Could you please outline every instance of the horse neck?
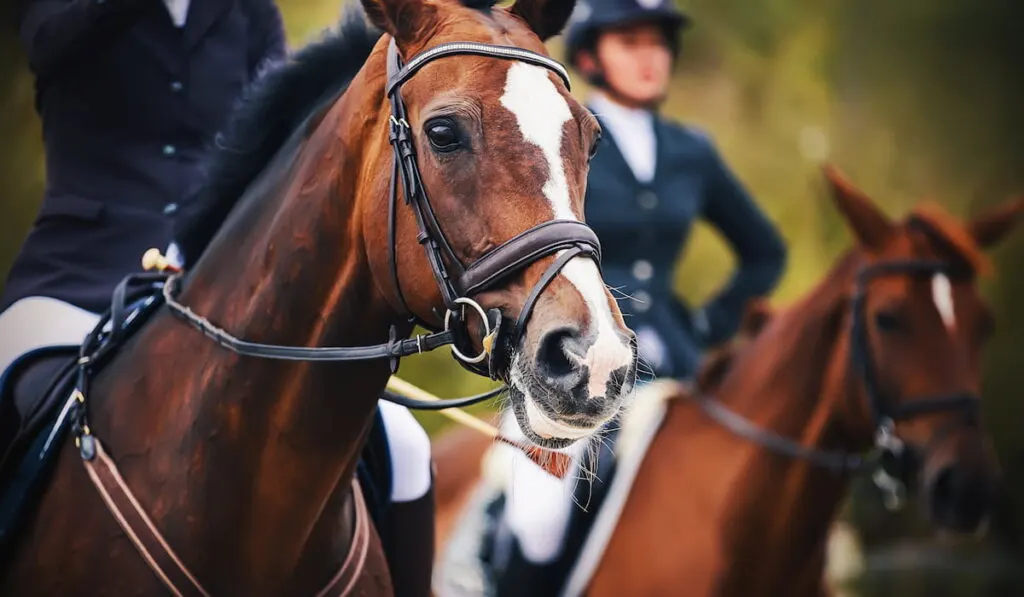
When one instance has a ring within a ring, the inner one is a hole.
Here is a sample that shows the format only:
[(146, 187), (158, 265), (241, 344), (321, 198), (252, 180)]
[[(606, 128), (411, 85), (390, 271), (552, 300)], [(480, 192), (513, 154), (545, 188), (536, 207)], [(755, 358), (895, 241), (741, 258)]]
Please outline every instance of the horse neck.
[[(177, 507), (163, 518), (168, 540), (194, 565), (198, 578), (221, 579), (229, 592), (243, 588), (236, 581), (264, 590), (290, 579), (325, 579), (346, 554), (351, 528), (347, 497), (358, 455), (389, 372), (386, 361), (314, 364), (236, 356), (181, 322), (165, 317), (137, 341), (128, 370), (150, 365), (150, 392), (165, 394), (163, 413), (138, 412), (137, 420), (160, 420), (143, 434), (121, 429), (129, 444), (150, 452), (150, 470), (140, 479), (155, 495), (180, 495)], [(339, 101), (286, 165), (279, 161), (268, 168), (280, 180), (257, 182), (260, 194), (241, 204), (193, 272), (179, 300), (237, 337), (256, 342), (297, 346), (362, 345), (386, 342), (389, 326), (398, 319), (381, 295), (369, 269), (356, 200), (364, 164), (344, 149), (360, 146), (366, 118), (354, 118), (355, 102), (371, 102), (375, 94), (356, 89)], [(153, 370), (153, 359), (174, 372), (173, 380)], [(154, 480), (154, 460), (170, 467)], [(305, 590), (294, 583), (285, 592)], [(138, 389), (121, 388), (122, 396)]]
[[(851, 451), (861, 447), (847, 432), (846, 410), (853, 399), (850, 393), (846, 326), (847, 296), (860, 256), (851, 252), (830, 272), (825, 281), (795, 306), (777, 315), (744, 352), (721, 387), (718, 397), (761, 427), (816, 449)], [(742, 576), (764, 588), (776, 582), (794, 595), (820, 595), (828, 532), (847, 489), (847, 478), (799, 459), (776, 455), (768, 449), (758, 447), (748, 451), (737, 479), (741, 479), (723, 518), (730, 521), (726, 539), (729, 554), (740, 562), (758, 569)], [(727, 590), (721, 594), (736, 594)]]

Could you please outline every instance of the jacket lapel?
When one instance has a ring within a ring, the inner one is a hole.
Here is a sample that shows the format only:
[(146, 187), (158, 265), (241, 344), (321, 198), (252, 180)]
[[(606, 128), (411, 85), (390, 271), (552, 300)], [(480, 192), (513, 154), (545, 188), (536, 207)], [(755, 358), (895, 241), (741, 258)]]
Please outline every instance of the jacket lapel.
[(672, 163), (670, 156), (671, 149), (666, 141), (669, 138), (667, 125), (657, 113), (654, 114), (654, 131), (656, 147), (655, 148), (655, 167), (654, 176), (651, 184), (657, 187), (661, 179), (668, 164)]
[(609, 165), (614, 164), (617, 171), (617, 176), (621, 177), (625, 177), (636, 185), (640, 185), (632, 169), (622, 154), (617, 142), (609, 129), (599, 116), (595, 115), (605, 132), (606, 139), (602, 141), (598, 150), (599, 155), (604, 153)]
[(176, 73), (180, 70), (179, 50), (183, 32), (174, 27), (169, 14), (162, 2), (156, 2), (141, 19), (140, 26), (133, 29), (131, 33), (140, 45), (148, 49), (155, 59), (167, 72)]
[(213, 24), (234, 4), (234, 0), (191, 0), (184, 28), (184, 46), (186, 50), (190, 50), (198, 43)]

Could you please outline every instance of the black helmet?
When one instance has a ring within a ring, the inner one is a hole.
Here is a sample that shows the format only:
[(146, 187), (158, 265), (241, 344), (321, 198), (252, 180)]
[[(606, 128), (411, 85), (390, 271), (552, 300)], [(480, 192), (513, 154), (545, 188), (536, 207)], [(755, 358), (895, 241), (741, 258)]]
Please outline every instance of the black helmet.
[(690, 25), (691, 19), (676, 8), (674, 0), (578, 0), (566, 32), (566, 62), (572, 65), (576, 54), (579, 50), (590, 47), (596, 40), (600, 31), (612, 27), (646, 21), (657, 22), (665, 28), (670, 45), (674, 53), (678, 48), (678, 33)]

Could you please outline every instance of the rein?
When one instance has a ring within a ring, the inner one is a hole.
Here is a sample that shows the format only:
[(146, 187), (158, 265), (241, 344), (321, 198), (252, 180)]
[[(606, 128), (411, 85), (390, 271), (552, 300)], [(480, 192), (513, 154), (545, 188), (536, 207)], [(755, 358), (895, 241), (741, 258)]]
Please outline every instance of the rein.
[[(498, 379), (493, 349), (503, 328), (499, 309), (487, 312), (469, 296), (497, 284), (543, 258), (558, 254), (530, 292), (517, 319), (510, 342), (517, 344), (540, 294), (572, 257), (587, 256), (600, 266), (600, 245), (594, 232), (582, 222), (566, 220), (545, 221), (493, 248), (468, 266), (463, 265), (445, 237), (422, 185), (405, 106), (400, 94), (401, 86), (427, 63), (446, 56), (473, 55), (525, 62), (551, 70), (569, 87), (568, 74), (560, 64), (545, 56), (518, 48), (467, 42), (446, 43), (422, 52), (403, 66), (393, 39), (388, 48), (388, 81), (386, 90), (391, 106), (389, 138), (394, 152), (388, 223), (390, 263), (395, 288), (406, 314), (410, 313), (401, 289), (397, 270), (395, 218), (398, 200), (397, 185), (400, 176), (406, 204), (413, 210), (418, 228), (418, 240), (423, 246), (446, 307), (442, 330), (401, 340), (395, 325), (390, 326), (388, 342), (376, 345), (345, 347), (299, 347), (257, 343), (239, 339), (193, 311), (177, 299), (183, 274), (156, 251), (147, 252), (143, 259), (144, 268), (158, 271), (127, 276), (114, 290), (111, 307), (80, 347), (76, 385), (69, 402), (69, 415), (59, 423), (69, 425), (87, 473), (110, 512), (156, 576), (174, 596), (210, 597), (174, 552), (134, 496), (101, 442), (89, 427), (89, 376), (116, 352), (135, 329), (162, 305), (220, 346), (239, 355), (269, 359), (314, 362), (388, 360), (394, 374), (402, 357), (427, 352), (449, 344), (457, 361), (472, 372)], [(357, 479), (353, 479), (354, 530), (349, 551), (341, 568), (317, 597), (348, 597), (362, 574), (371, 538), (369, 514)], [(496, 396), (508, 388), (504, 386), (485, 393), (456, 400), (423, 401), (384, 392), (380, 398), (414, 409), (437, 410), (468, 406)], [(474, 310), (484, 325), (481, 353), (467, 358), (462, 350), (469, 344), (464, 308)], [(143, 300), (137, 311), (130, 308)]]
[(696, 398), (703, 411), (719, 424), (741, 438), (751, 441), (777, 454), (803, 460), (811, 464), (841, 474), (875, 469), (872, 480), (884, 492), (887, 508), (896, 509), (902, 502), (907, 480), (919, 464), (916, 453), (895, 434), (895, 422), (908, 420), (923, 415), (944, 412), (964, 412), (967, 424), (973, 424), (980, 408), (980, 398), (970, 392), (928, 397), (900, 404), (886, 397), (879, 384), (868, 337), (865, 302), (866, 288), (871, 281), (884, 276), (897, 275), (919, 276), (941, 274), (961, 278), (965, 276), (963, 270), (938, 261), (901, 261), (880, 263), (863, 268), (858, 274), (852, 304), (851, 364), (864, 380), (868, 404), (875, 431), (873, 448), (866, 454), (838, 451), (826, 451), (811, 447), (762, 427), (730, 409), (720, 401), (708, 396)]

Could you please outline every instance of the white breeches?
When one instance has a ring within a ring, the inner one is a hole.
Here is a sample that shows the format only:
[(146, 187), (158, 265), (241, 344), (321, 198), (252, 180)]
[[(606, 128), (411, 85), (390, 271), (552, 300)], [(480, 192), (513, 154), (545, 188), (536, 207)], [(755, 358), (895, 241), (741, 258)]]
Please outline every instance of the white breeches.
[(80, 344), (98, 323), (100, 316), (65, 302), (52, 298), (35, 296), (22, 299), (16, 302), (0, 315), (0, 372), (4, 371), (21, 355), (46, 346)]
[[(59, 300), (47, 297), (27, 297), (16, 302), (0, 315), (0, 374), (21, 355), (46, 346), (80, 344), (95, 327), (100, 316)], [(393, 472), (391, 499), (395, 502), (415, 501), (425, 495), (431, 486), (431, 445), (427, 434), (407, 408), (381, 400), (380, 405), (388, 439)]]
[(388, 441), (392, 472), (391, 502), (407, 502), (414, 501), (424, 496), (431, 487), (432, 475), (431, 445), (428, 435), (409, 410), (405, 407), (381, 400), (379, 403)]
[[(504, 515), (506, 523), (518, 540), (524, 556), (533, 563), (542, 564), (551, 561), (561, 552), (572, 508), (580, 507), (573, 502), (573, 493), (579, 478), (579, 463), (589, 444), (587, 440), (581, 440), (562, 451), (572, 455), (572, 467), (564, 479), (559, 479), (547, 473), (520, 451), (500, 445), (494, 449), (499, 460), (493, 463), (508, 470), (509, 485), (505, 489), (506, 499)], [(507, 438), (528, 443), (512, 413), (507, 411), (502, 420), (502, 431)]]

